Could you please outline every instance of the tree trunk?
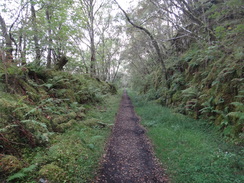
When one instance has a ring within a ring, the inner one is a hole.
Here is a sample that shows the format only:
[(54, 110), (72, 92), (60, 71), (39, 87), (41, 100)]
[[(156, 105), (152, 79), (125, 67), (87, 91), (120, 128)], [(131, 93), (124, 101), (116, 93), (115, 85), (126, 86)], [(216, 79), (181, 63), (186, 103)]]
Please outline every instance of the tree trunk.
[(5, 40), (6, 47), (5, 48), (6, 55), (5, 62), (10, 63), (14, 62), (13, 61), (13, 56), (12, 51), (13, 53), (12, 41), (9, 33), (8, 33), (6, 24), (4, 20), (0, 14), (0, 23), (3, 36)]
[(51, 24), (50, 18), (49, 7), (47, 7), (46, 13), (46, 17), (48, 24), (48, 48), (47, 59), (47, 63), (46, 67), (49, 68), (51, 68), (51, 61), (52, 57), (51, 55), (52, 51), (51, 44), (52, 43), (51, 32), (50, 24)]
[(40, 65), (41, 59), (41, 55), (40, 46), (38, 42), (39, 41), (38, 38), (37, 34), (38, 30), (37, 31), (36, 16), (36, 12), (34, 6), (33, 0), (31, 0), (31, 11), (32, 23), (34, 34), (33, 40), (34, 40), (35, 47), (35, 51), (36, 55), (35, 60), (37, 65)]
[(90, 67), (90, 73), (92, 77), (95, 77), (96, 73), (96, 67), (95, 69), (96, 61), (96, 57), (95, 42), (94, 25), (94, 9), (93, 0), (91, 0), (89, 1), (90, 5), (89, 17), (90, 21), (90, 33), (89, 31), (90, 37), (90, 42), (91, 46), (90, 48), (91, 58), (90, 62), (91, 60)]
[[(26, 39), (26, 35), (22, 33), (21, 34), (19, 38), (19, 50), (21, 63), (22, 67), (24, 65), (26, 65), (26, 44), (27, 46)], [(23, 43), (23, 47), (22, 45)]]

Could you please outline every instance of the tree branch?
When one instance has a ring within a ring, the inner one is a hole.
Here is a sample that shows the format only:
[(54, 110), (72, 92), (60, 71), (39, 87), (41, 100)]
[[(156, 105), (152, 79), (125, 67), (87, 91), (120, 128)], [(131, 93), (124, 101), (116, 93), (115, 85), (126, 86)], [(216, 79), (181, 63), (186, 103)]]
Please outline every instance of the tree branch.
[(122, 11), (126, 18), (129, 23), (134, 27), (140, 30), (141, 30), (148, 35), (151, 40), (152, 44), (154, 47), (157, 53), (158, 59), (157, 57), (157, 61), (161, 64), (163, 73), (165, 74), (165, 79), (168, 80), (166, 72), (166, 67), (162, 57), (164, 56), (162, 54), (158, 43), (152, 34), (145, 28), (141, 26), (137, 25), (133, 22), (131, 20), (127, 13), (126, 13), (124, 9), (122, 9), (122, 8), (116, 0), (114, 0), (115, 2), (118, 6), (121, 11)]

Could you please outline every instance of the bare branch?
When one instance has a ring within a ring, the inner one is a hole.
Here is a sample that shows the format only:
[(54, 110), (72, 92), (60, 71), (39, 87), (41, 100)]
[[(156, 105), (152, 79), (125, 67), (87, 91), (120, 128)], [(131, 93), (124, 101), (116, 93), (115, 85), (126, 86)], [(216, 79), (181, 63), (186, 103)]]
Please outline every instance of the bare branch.
[(140, 30), (141, 30), (148, 35), (151, 40), (152, 44), (154, 47), (157, 53), (158, 58), (157, 59), (160, 64), (161, 64), (163, 73), (165, 74), (165, 79), (167, 80), (166, 68), (165, 64), (163, 60), (163, 56), (162, 54), (159, 46), (158, 43), (152, 34), (145, 28), (141, 26), (137, 25), (133, 22), (131, 20), (127, 13), (125, 11), (118, 3), (116, 0), (114, 0), (115, 2), (118, 6), (121, 11), (122, 11), (126, 18), (129, 23), (134, 27)]

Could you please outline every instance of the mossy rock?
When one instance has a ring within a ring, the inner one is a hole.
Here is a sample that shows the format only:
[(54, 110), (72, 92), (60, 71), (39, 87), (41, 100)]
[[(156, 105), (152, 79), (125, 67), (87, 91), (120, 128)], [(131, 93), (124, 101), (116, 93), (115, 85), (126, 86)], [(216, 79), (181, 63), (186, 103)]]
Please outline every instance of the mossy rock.
[(66, 123), (68, 120), (67, 116), (62, 116), (64, 115), (60, 116), (54, 116), (53, 121), (52, 119), (52, 124), (55, 126), (59, 124)]
[(25, 81), (22, 79), (19, 80), (19, 84), (20, 84), (23, 89), (24, 87), (24, 89), (29, 97), (34, 101), (37, 102), (40, 100), (40, 95), (37, 90)]
[(79, 111), (85, 112), (86, 110), (87, 109), (83, 106), (80, 106), (79, 109)]
[(40, 169), (39, 174), (40, 178), (44, 178), (48, 180), (48, 182), (53, 183), (61, 182), (65, 182), (65, 178), (66, 174), (64, 170), (58, 166), (53, 163), (45, 165)]
[[(0, 114), (2, 113), (8, 115), (10, 117), (12, 114), (13, 116), (13, 110), (15, 113), (14, 112), (15, 117), (21, 117), (19, 118), (20, 120), (29, 109), (27, 105), (23, 103), (19, 103), (15, 101), (8, 100), (6, 99), (0, 98)], [(20, 109), (22, 110), (18, 110), (18, 108)]]
[(103, 128), (107, 126), (107, 125), (101, 122), (100, 121), (100, 120), (93, 118), (89, 119), (88, 119), (83, 122), (84, 125), (89, 127), (91, 128), (100, 127), (98, 128)]
[(23, 168), (22, 162), (16, 157), (11, 155), (7, 155), (3, 156), (0, 160), (0, 173), (2, 174), (6, 174), (6, 175), (17, 172), (18, 171)]
[(73, 86), (68, 86), (72, 89), (61, 88), (63, 89), (57, 89), (55, 93), (57, 97), (62, 98), (68, 99), (67, 98), (71, 101), (69, 102), (74, 102), (76, 101), (74, 91), (75, 93), (75, 89), (73, 88), (71, 87)]
[(57, 128), (58, 132), (64, 133), (62, 132), (64, 132), (68, 129), (70, 129), (73, 125), (77, 123), (77, 121), (73, 119), (72, 119), (66, 123), (63, 123), (57, 126)]
[(69, 120), (74, 119), (78, 116), (77, 115), (75, 112), (71, 112), (65, 115), (54, 116), (53, 120), (52, 121), (53, 125), (56, 125), (68, 122)]
[(41, 115), (39, 116), (38, 117), (38, 121), (40, 121), (45, 124), (46, 124), (48, 130), (50, 131), (52, 128), (51, 122), (49, 118), (48, 120), (47, 117)]
[(86, 117), (85, 113), (81, 112), (78, 112), (76, 115), (76, 119), (84, 119)]
[(90, 127), (96, 126), (98, 121), (100, 120), (93, 118), (89, 119), (88, 119), (83, 122), (84, 125)]
[(68, 119), (72, 119), (76, 118), (77, 114), (75, 112), (71, 112), (66, 115), (66, 116)]

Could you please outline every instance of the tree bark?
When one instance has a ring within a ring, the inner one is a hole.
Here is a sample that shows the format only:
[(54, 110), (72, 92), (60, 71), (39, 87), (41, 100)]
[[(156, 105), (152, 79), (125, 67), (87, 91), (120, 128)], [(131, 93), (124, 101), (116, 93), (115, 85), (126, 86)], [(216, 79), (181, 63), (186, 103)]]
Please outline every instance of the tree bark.
[(35, 60), (37, 65), (40, 65), (41, 59), (41, 55), (40, 46), (38, 42), (38, 38), (37, 34), (38, 30), (37, 31), (36, 16), (36, 12), (33, 4), (33, 0), (31, 0), (31, 13), (32, 23), (34, 34), (33, 38), (35, 46), (35, 51), (36, 55)]
[[(21, 35), (19, 37), (19, 50), (21, 62), (22, 67), (24, 65), (26, 65), (26, 47), (27, 43), (25, 42), (27, 42), (26, 37), (26, 35), (21, 32)], [(22, 45), (23, 43), (23, 47)]]
[(46, 17), (48, 24), (48, 32), (47, 30), (48, 34), (48, 48), (47, 59), (47, 63), (46, 67), (49, 68), (51, 68), (52, 52), (51, 44), (52, 42), (51, 34), (52, 34), (51, 28), (50, 26), (51, 22), (50, 17), (51, 19), (50, 14), (49, 7), (47, 7), (46, 13)]
[(13, 53), (12, 55), (13, 50), (11, 37), (7, 30), (7, 27), (5, 21), (1, 15), (0, 16), (0, 23), (3, 36), (5, 40), (6, 47), (5, 48), (6, 55), (5, 62), (9, 63), (13, 62)]
[(89, 33), (90, 35), (90, 40), (91, 48), (90, 46), (91, 58), (90, 69), (90, 73), (92, 77), (95, 77), (96, 73), (96, 67), (95, 69), (96, 61), (96, 57), (95, 42), (94, 25), (94, 9), (93, 0), (89, 0), (89, 4), (90, 8), (89, 6), (90, 11), (89, 11), (90, 27)]

